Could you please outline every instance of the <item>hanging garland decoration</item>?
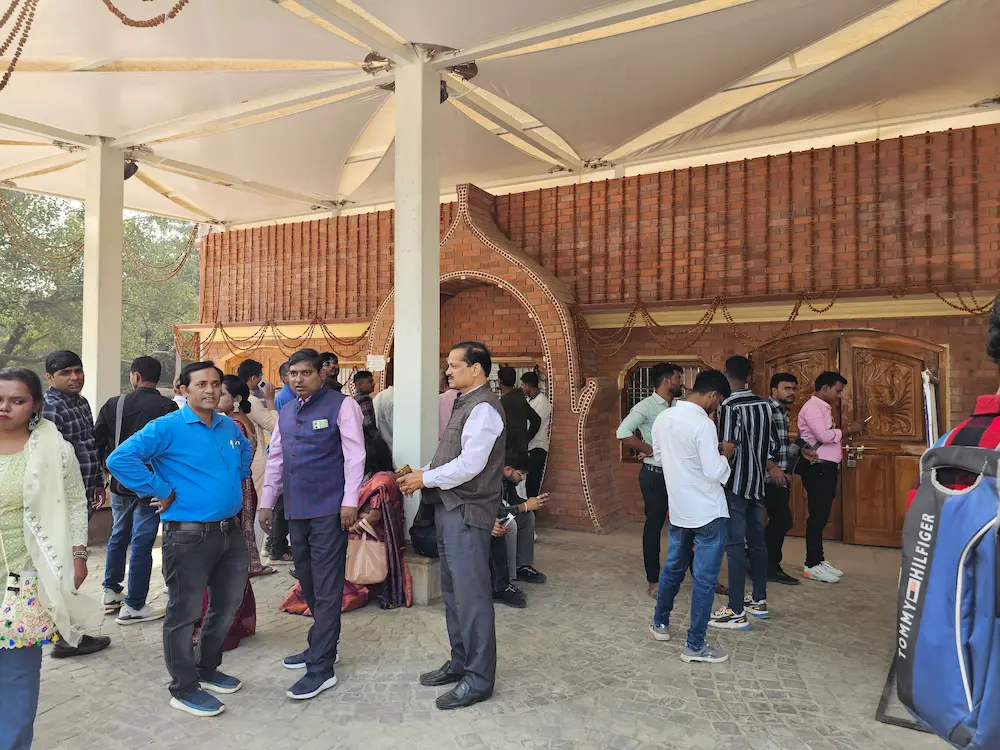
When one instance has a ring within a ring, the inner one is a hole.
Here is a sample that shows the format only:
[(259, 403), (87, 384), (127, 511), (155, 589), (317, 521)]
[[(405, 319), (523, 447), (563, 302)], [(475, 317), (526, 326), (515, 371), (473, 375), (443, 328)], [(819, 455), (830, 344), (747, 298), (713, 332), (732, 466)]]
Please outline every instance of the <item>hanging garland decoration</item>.
[[(333, 333), (324, 321), (317, 319), (310, 322), (301, 335), (293, 336), (283, 332), (276, 322), (269, 320), (259, 325), (249, 336), (239, 337), (231, 335), (223, 323), (217, 322), (209, 332), (188, 332), (174, 326), (173, 331), (176, 348), (182, 359), (194, 361), (198, 359), (209, 346), (219, 340), (232, 355), (243, 356), (261, 349), (277, 347), (286, 357), (305, 346), (310, 341), (323, 341), (326, 348), (340, 356), (354, 356), (367, 346), (371, 333), (371, 326), (357, 337), (340, 337)], [(270, 338), (274, 345), (267, 343)], [(238, 326), (230, 324), (229, 328)]]
[(14, 253), (28, 264), (40, 270), (53, 271), (68, 270), (77, 264), (83, 256), (84, 244), (82, 236), (65, 244), (53, 243), (31, 232), (18, 217), (0, 193), (0, 221), (7, 236), (9, 246)]
[(0, 81), (0, 92), (6, 87), (18, 63), (31, 30), (39, 0), (11, 0), (11, 3), (0, 19), (0, 29), (4, 28), (19, 5), (21, 9), (13, 26), (4, 41), (0, 46), (0, 57), (5, 56), (17, 37), (17, 43), (14, 52)]
[[(177, 257), (163, 264), (153, 264), (142, 260), (138, 252), (133, 249), (127, 241), (123, 246), (123, 256), (127, 266), (145, 281), (162, 282), (169, 280), (179, 274), (189, 260), (197, 244), (198, 226), (194, 225), (182, 251)], [(153, 273), (166, 271), (166, 274)]]
[[(149, 19), (141, 20), (132, 19), (113, 4), (112, 0), (103, 0), (104, 5), (125, 25), (134, 28), (155, 28), (176, 17), (188, 4), (191, 0), (178, 0), (170, 10)], [(145, 2), (150, 2), (154, 0), (142, 0)]]

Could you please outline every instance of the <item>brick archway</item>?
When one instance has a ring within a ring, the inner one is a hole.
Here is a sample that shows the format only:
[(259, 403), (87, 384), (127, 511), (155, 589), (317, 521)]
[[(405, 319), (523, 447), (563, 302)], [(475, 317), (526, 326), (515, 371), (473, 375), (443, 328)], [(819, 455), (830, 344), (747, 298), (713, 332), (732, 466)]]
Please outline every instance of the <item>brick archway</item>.
[[(472, 185), (458, 186), (457, 212), (441, 240), (441, 293), (450, 296), (477, 285), (492, 284), (517, 299), (537, 325), (553, 410), (552, 437), (544, 487), (552, 493), (552, 502), (541, 518), (551, 525), (568, 528), (603, 531), (611, 516), (621, 513), (613, 495), (610, 471), (590, 470), (587, 445), (595, 446), (587, 420), (599, 388), (595, 380), (582, 381), (576, 337), (568, 307), (574, 297), (565, 285), (514, 247), (494, 220), (494, 197)], [(368, 353), (390, 356), (394, 332), (393, 293), (388, 294), (373, 318)], [(385, 373), (379, 373), (378, 387), (384, 387)]]

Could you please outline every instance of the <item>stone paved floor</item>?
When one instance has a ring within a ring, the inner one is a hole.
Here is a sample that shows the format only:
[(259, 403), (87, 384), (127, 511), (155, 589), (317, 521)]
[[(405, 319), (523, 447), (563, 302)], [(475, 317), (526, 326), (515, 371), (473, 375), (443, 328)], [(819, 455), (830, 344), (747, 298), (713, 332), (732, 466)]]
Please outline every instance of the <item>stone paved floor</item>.
[[(245, 680), (244, 690), (226, 698), (227, 712), (215, 719), (196, 719), (168, 708), (159, 623), (123, 628), (107, 617), (103, 631), (112, 636), (114, 646), (99, 655), (64, 661), (45, 660), (35, 748), (270, 748), (595, 748), (702, 748), (706, 750), (918, 750), (945, 746), (930, 736), (878, 723), (873, 718), (893, 648), (893, 600), (899, 554), (889, 551), (831, 545), (827, 556), (848, 574), (837, 586), (807, 582), (797, 588), (775, 587), (770, 598), (773, 617), (747, 633), (710, 634), (733, 658), (723, 665), (686, 665), (679, 660), (688, 613), (689, 586), (682, 588), (672, 630), (675, 642), (653, 642), (646, 629), (652, 609), (642, 576), (637, 526), (606, 537), (542, 530), (536, 565), (549, 575), (549, 584), (529, 588), (529, 609), (498, 608), (499, 676), (494, 699), (464, 711), (441, 713), (432, 704), (437, 691), (416, 684), (417, 673), (441, 665), (448, 651), (441, 606), (384, 612), (373, 606), (345, 615), (339, 686), (310, 702), (294, 703), (283, 696), (294, 675), (280, 666), (279, 657), (302, 648), (309, 619), (277, 613), (277, 605), (292, 579), (285, 572), (255, 581), (259, 633), (226, 657), (224, 668)], [(802, 559), (801, 540), (789, 540), (786, 560)], [(162, 582), (154, 572), (154, 593), (163, 601)], [(94, 574), (85, 586), (96, 592), (101, 577)]]

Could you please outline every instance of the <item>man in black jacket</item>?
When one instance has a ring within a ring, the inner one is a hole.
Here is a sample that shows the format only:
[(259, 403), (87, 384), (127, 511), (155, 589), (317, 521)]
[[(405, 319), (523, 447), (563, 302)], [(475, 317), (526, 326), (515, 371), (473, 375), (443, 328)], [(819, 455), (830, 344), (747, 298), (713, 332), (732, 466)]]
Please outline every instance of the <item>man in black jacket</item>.
[(529, 444), (541, 427), (541, 418), (528, 402), (522, 390), (515, 387), (517, 380), (516, 371), (510, 367), (501, 367), (498, 371), (501, 393), (501, 402), (505, 414), (507, 434), (505, 447), (507, 451), (515, 450), (527, 454)]
[[(112, 478), (111, 489), (111, 504), (113, 516), (113, 530), (108, 543), (104, 584), (104, 605), (107, 612), (119, 611), (117, 622), (123, 626), (164, 618), (165, 609), (152, 607), (146, 604), (152, 567), (152, 552), (159, 525), (159, 517), (147, 498), (141, 498)], [(175, 401), (160, 394), (157, 387), (161, 374), (161, 364), (153, 357), (143, 356), (134, 360), (131, 366), (130, 382), (134, 390), (129, 395), (110, 398), (99, 412), (94, 431), (98, 455), (102, 468), (115, 447), (156, 419), (177, 410)], [(131, 548), (127, 595), (122, 586), (125, 575), (127, 551)], [(118, 429), (119, 404), (121, 408), (120, 433)]]

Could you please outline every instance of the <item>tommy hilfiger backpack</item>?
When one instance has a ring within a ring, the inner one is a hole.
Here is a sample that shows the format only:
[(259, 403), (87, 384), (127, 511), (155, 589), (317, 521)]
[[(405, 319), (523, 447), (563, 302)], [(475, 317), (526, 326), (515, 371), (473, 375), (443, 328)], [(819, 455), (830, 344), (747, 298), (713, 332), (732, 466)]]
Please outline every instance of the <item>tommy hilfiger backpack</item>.
[[(995, 750), (1000, 747), (1000, 574), (998, 550), (998, 518), (1000, 507), (997, 484), (998, 451), (972, 447), (945, 447), (928, 450), (922, 457), (920, 487), (906, 517), (903, 534), (903, 564), (899, 588), (896, 646), (898, 697), (910, 712), (954, 747), (969, 750)], [(950, 489), (937, 482), (937, 469), (958, 468), (979, 477), (972, 486), (962, 490)]]

